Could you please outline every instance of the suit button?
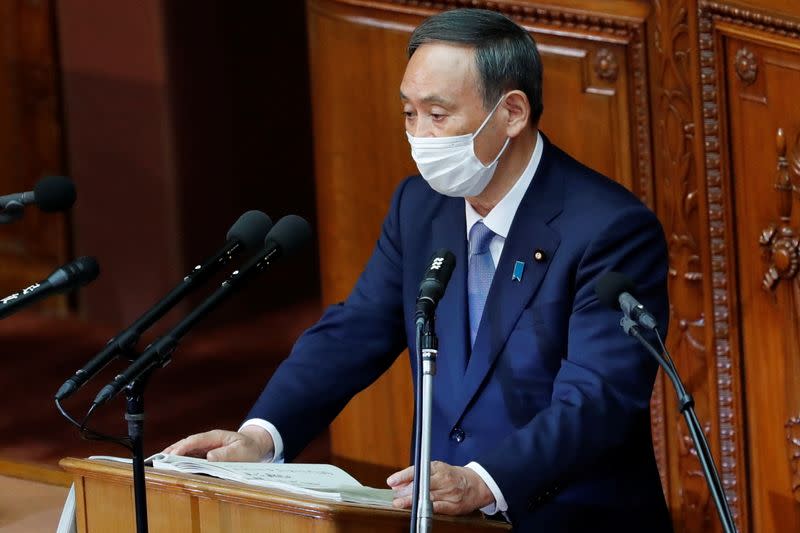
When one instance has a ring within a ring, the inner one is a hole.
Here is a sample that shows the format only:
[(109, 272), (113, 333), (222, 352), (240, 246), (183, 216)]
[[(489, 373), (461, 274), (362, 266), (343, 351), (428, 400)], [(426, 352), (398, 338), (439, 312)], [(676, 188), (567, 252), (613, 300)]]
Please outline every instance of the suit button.
[(456, 442), (460, 443), (464, 441), (466, 436), (465, 432), (460, 427), (456, 427), (451, 431), (450, 438)]

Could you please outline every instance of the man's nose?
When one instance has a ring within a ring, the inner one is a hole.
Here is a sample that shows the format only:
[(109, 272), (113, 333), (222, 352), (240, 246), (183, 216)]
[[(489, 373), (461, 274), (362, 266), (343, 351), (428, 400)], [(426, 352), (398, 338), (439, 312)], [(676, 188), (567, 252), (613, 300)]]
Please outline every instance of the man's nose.
[(430, 121), (422, 120), (417, 119), (415, 125), (410, 128), (409, 132), (412, 136), (420, 138), (429, 137), (433, 137), (433, 130), (432, 125)]

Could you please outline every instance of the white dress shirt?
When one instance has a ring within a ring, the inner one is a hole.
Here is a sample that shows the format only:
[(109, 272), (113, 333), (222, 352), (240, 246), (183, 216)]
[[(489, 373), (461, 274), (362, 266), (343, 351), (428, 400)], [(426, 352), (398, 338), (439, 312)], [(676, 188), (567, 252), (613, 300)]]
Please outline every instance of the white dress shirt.
[[(465, 199), (466, 232), (468, 240), (470, 230), (475, 223), (482, 220), (485, 225), (495, 233), (489, 246), (493, 262), (497, 266), (510, 228), (519, 206), (532, 181), (541, 160), (543, 148), (541, 135), (537, 132), (536, 144), (530, 160), (526, 168), (515, 184), (509, 191), (485, 217), (481, 217)], [(489, 473), (479, 463), (471, 462), (465, 466), (478, 474), (486, 484), (495, 498), (495, 502), (481, 509), (484, 514), (491, 514), (507, 511), (508, 505), (499, 487)], [(262, 428), (270, 434), (274, 443), (274, 453), (262, 459), (267, 462), (283, 462), (283, 442), (279, 432), (275, 426), (266, 420), (254, 418), (243, 423), (240, 429), (249, 426), (256, 426)]]
[[(482, 221), (495, 235), (490, 242), (489, 248), (495, 267), (499, 262), (511, 225), (521, 202), (532, 181), (541, 160), (543, 149), (542, 137), (537, 131), (537, 138), (535, 147), (529, 163), (515, 184), (508, 192), (485, 217), (481, 217), (469, 203), (465, 200), (466, 231), (468, 240), (471, 229), (476, 222)], [(489, 515), (507, 511), (507, 503), (499, 487), (487, 471), (479, 463), (471, 462), (465, 466), (475, 471), (483, 480), (491, 491), (495, 499), (495, 503), (481, 509), (482, 512)]]

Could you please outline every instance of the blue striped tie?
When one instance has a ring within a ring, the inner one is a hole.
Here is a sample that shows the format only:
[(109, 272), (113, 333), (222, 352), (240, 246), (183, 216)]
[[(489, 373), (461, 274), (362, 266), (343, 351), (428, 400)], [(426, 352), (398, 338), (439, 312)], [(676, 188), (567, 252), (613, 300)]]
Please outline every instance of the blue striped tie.
[(486, 300), (495, 270), (495, 266), (488, 246), (495, 234), (479, 220), (470, 230), (469, 237), (469, 245), (470, 251), (468, 273), (468, 296), (471, 345), (474, 345)]

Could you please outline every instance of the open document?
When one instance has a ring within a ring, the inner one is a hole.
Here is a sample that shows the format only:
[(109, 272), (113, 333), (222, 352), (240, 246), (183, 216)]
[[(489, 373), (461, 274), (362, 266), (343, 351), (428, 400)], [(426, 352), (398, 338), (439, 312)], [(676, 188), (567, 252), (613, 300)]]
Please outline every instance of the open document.
[[(319, 464), (268, 463), (222, 462), (210, 462), (204, 459), (164, 454), (156, 454), (146, 459), (146, 463), (157, 469), (193, 474), (202, 474), (255, 486), (279, 490), (331, 501), (354, 503), (374, 507), (392, 507), (393, 490), (365, 487), (354, 478), (341, 469), (332, 465)], [(90, 458), (118, 461), (130, 462), (130, 459), (102, 456), (96, 456)]]

